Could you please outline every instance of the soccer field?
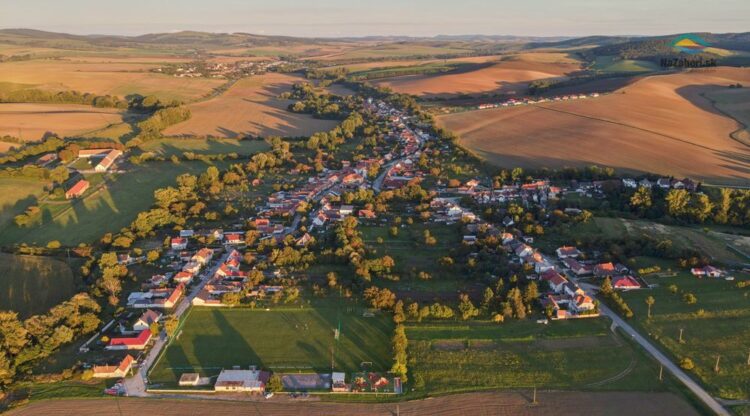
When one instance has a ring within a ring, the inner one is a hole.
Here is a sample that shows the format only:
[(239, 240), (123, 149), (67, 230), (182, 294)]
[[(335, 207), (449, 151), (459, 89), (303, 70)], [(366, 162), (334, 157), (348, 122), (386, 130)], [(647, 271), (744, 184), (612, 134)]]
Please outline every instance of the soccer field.
[[(264, 369), (287, 372), (329, 372), (331, 368), (331, 352), (332, 346), (336, 371), (358, 371), (363, 362), (372, 362), (372, 370), (385, 371), (391, 367), (391, 340), (393, 325), (389, 317), (380, 315), (368, 318), (362, 317), (362, 307), (348, 307), (343, 305), (339, 314), (337, 307), (275, 310), (224, 309), (194, 308), (187, 319), (177, 340), (171, 343), (149, 375), (150, 381), (154, 383), (174, 383), (183, 372), (198, 372), (203, 376), (215, 375), (224, 367), (257, 365)], [(341, 332), (338, 342), (334, 338), (334, 329), (338, 327), (339, 315), (341, 320)]]

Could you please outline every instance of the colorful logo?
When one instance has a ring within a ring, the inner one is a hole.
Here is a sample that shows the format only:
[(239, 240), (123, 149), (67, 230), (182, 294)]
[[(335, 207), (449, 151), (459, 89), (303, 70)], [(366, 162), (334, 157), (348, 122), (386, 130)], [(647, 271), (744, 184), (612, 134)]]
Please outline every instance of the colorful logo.
[(683, 35), (676, 38), (672, 41), (671, 45), (676, 51), (685, 53), (690, 54), (697, 54), (703, 52), (705, 48), (709, 46), (707, 42), (701, 38), (695, 35), (687, 34), (688, 35)]

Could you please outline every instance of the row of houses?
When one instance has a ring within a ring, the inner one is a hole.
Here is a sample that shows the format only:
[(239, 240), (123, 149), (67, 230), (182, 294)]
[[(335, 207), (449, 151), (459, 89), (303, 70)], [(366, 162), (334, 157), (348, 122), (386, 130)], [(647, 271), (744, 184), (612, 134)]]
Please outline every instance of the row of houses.
[[(248, 273), (240, 269), (242, 257), (238, 251), (234, 250), (229, 253), (225, 262), (221, 264), (213, 275), (198, 294), (192, 299), (191, 303), (196, 306), (222, 307), (229, 306), (223, 303), (223, 296), (228, 293), (240, 293), (245, 291)], [(250, 289), (247, 293), (248, 296), (256, 297), (270, 295), (284, 289), (280, 286), (260, 285)]]
[(638, 279), (632, 275), (630, 269), (621, 264), (615, 264), (611, 262), (606, 262), (600, 263), (579, 261), (578, 257), (584, 254), (574, 246), (563, 246), (556, 249), (557, 256), (568, 270), (574, 275), (578, 277), (584, 277), (591, 276), (600, 278), (611, 277), (613, 288), (619, 290), (630, 290), (643, 288)]
[(592, 98), (596, 98), (601, 95), (598, 93), (595, 92), (587, 94), (572, 94), (548, 97), (535, 98), (529, 97), (521, 98), (517, 99), (513, 98), (496, 103), (486, 103), (478, 105), (476, 108), (480, 110), (487, 109), (525, 105), (529, 105), (560, 101), (565, 101)]
[[(569, 280), (558, 271), (555, 261), (531, 246), (529, 240), (520, 240), (508, 232), (501, 234), (501, 240), (507, 251), (512, 252), (519, 264), (531, 264), (538, 275), (539, 281), (547, 284), (549, 291), (544, 292), (539, 296), (543, 307), (551, 309), (552, 319), (566, 319), (592, 317), (598, 316), (598, 311), (593, 298), (574, 282)], [(577, 256), (576, 252), (568, 248), (561, 248), (558, 253), (567, 256)]]
[(653, 182), (647, 178), (643, 178), (639, 180), (632, 178), (623, 178), (622, 181), (623, 186), (627, 188), (634, 188), (643, 187), (651, 189), (653, 187), (657, 187), (663, 189), (684, 189), (693, 192), (695, 192), (700, 184), (688, 178), (679, 179), (675, 178), (662, 177)]

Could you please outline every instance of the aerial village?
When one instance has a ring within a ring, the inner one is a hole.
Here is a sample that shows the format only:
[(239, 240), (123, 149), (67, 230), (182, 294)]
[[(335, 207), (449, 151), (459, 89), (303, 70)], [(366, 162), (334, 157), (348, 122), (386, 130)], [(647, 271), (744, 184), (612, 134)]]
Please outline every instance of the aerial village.
[[(179, 317), (191, 307), (229, 308), (249, 299), (261, 306), (263, 299), (279, 299), (287, 294), (284, 285), (262, 283), (287, 273), (280, 269), (243, 268), (243, 251), (248, 248), (245, 236), (249, 229), (258, 233), (260, 241), (271, 238), (280, 243), (291, 236), (295, 247), (305, 247), (345, 218), (355, 216), (360, 221), (378, 224), (379, 219), (373, 209), (335, 202), (343, 192), (362, 188), (380, 191), (398, 189), (421, 180), (425, 173), (417, 163), (425, 143), (433, 138), (411, 122), (406, 114), (380, 101), (369, 99), (364, 108), (388, 123), (397, 150), (387, 152), (380, 157), (342, 163), (341, 170), (328, 169), (311, 177), (301, 188), (272, 192), (245, 228), (196, 230), (184, 229), (170, 237), (164, 272), (153, 275), (127, 296), (127, 310), (82, 346), (82, 352), (101, 347), (109, 361), (92, 366), (94, 377), (121, 378), (107, 393), (115, 395), (146, 391), (147, 375), (137, 370), (150, 367), (170, 341), (163, 330), (153, 331), (170, 316)], [(648, 289), (648, 282), (624, 265), (599, 261), (597, 253), (584, 253), (573, 246), (561, 246), (550, 254), (534, 247), (534, 237), (520, 232), (510, 214), (497, 223), (490, 223), (461, 204), (467, 198), (482, 206), (515, 204), (545, 207), (550, 201), (577, 195), (598, 198), (606, 181), (573, 181), (556, 186), (546, 177), (493, 188), (486, 179), (478, 177), (457, 185), (437, 183), (429, 206), (431, 223), (461, 224), (463, 233), (460, 244), (471, 248), (480, 238), (490, 235), (499, 239), (511, 263), (524, 271), (524, 279), (537, 282), (540, 288), (538, 300), (547, 316), (538, 323), (546, 324), (550, 321), (599, 317), (601, 304), (593, 298), (601, 279), (610, 279), (614, 291)], [(282, 374), (281, 381), (287, 391), (328, 391), (334, 393), (402, 392), (402, 380), (375, 372), (345, 373), (332, 368), (330, 373)], [(181, 392), (246, 393), (265, 394), (272, 371), (253, 365), (247, 368), (224, 368), (214, 377), (191, 371), (181, 373), (178, 385), (170, 393)], [(651, 186), (696, 190), (697, 184), (688, 179), (661, 178), (657, 180), (625, 178), (613, 181), (622, 187)], [(95, 170), (106, 171), (120, 154), (117, 150), (91, 150), (78, 157), (105, 156)], [(720, 277), (723, 272), (711, 266), (692, 269), (694, 276)], [(119, 263), (128, 267), (145, 259), (125, 253), (118, 256)], [(565, 215), (581, 215), (581, 209), (567, 208)], [(303, 216), (307, 216), (305, 232), (299, 231)], [(377, 176), (370, 175), (373, 168), (379, 168)], [(308, 213), (300, 209), (302, 205), (311, 207)], [(160, 389), (151, 387), (148, 391), (158, 393)]]

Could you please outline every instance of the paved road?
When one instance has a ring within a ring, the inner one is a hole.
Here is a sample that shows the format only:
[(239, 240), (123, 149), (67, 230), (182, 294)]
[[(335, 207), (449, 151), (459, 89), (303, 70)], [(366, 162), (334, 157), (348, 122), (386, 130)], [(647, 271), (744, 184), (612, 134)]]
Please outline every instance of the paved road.
[[(146, 379), (147, 373), (158, 357), (161, 351), (167, 343), (168, 339), (162, 332), (144, 358), (140, 366), (134, 375), (124, 380), (124, 387), (128, 396), (135, 396), (144, 397), (148, 396), (146, 389), (147, 380)], [(221, 265), (225, 262), (229, 255), (228, 250), (217, 263), (206, 273), (200, 273), (201, 279), (199, 284), (194, 286), (191, 292), (186, 296), (182, 300), (175, 309), (173, 314), (179, 318), (190, 306), (192, 300), (199, 293)]]
[[(613, 323), (619, 327), (658, 361), (681, 382), (710, 409), (717, 415), (730, 416), (730, 414), (721, 404), (660, 351), (649, 341), (641, 335), (630, 325), (605, 305), (600, 303), (599, 308), (601, 313), (612, 319)], [(596, 286), (586, 283), (579, 283), (583, 288), (591, 294), (599, 290)]]

